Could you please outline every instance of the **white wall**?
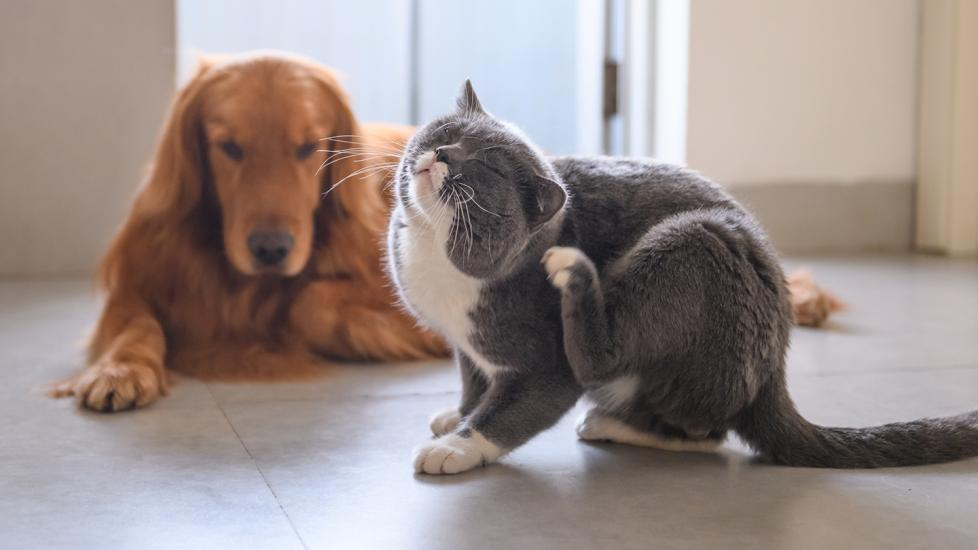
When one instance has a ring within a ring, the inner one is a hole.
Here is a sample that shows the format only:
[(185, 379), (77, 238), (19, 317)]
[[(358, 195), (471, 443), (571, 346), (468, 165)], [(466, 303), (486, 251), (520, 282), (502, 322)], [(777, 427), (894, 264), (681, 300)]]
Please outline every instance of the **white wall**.
[[(598, 21), (578, 21), (581, 14), (577, 0), (550, 0), (543, 2), (520, 0), (499, 0), (475, 2), (460, 2), (456, 0), (421, 0), (419, 5), (418, 38), (418, 98), (420, 121), (428, 120), (451, 110), (464, 79), (471, 78), (482, 103), (492, 114), (517, 123), (538, 144), (548, 152), (568, 154), (579, 149), (578, 128), (578, 107), (594, 90), (584, 88), (578, 78), (579, 70), (590, 75), (589, 67), (579, 66), (578, 33), (587, 31), (590, 37), (601, 37), (602, 23)], [(594, 63), (599, 70), (602, 59)]]
[(783, 184), (873, 182), (912, 182), (915, 169), (915, 127), (918, 30), (918, 2), (914, 0), (691, 0), (690, 29), (687, 162), (691, 166), (728, 185), (764, 183)]
[(351, 95), (355, 112), (361, 120), (409, 123), (411, 118), (410, 33), (410, 1), (404, 0), (173, 0), (177, 5), (180, 75), (185, 78), (191, 70), (199, 53), (235, 53), (257, 49), (274, 49), (291, 51), (311, 57), (340, 72), (344, 86)]
[(174, 16), (172, 0), (85, 0), (5, 0), (0, 5), (0, 170), (0, 275), (77, 272), (91, 270), (119, 224), (139, 182), (174, 86)]

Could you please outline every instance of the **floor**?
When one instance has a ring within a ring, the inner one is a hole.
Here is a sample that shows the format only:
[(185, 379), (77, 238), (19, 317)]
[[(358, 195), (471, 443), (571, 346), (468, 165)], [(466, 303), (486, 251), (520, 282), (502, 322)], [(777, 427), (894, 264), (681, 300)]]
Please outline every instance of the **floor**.
[[(493, 466), (456, 477), (417, 477), (411, 471), (411, 448), (428, 437), (428, 415), (456, 402), (458, 382), (448, 363), (347, 367), (326, 380), (298, 385), (225, 385), (183, 380), (166, 399), (145, 410), (114, 415), (80, 412), (70, 402), (44, 398), (43, 385), (79, 367), (81, 338), (96, 316), (98, 303), (86, 281), (0, 282), (0, 548), (372, 548), (565, 548), (978, 548), (978, 461), (974, 459), (948, 465), (872, 471), (826, 471), (777, 467), (753, 462), (738, 441), (729, 441), (719, 455), (694, 455), (578, 442), (572, 430), (575, 414)], [(797, 330), (790, 356), (790, 388), (803, 414), (818, 423), (860, 425), (956, 413), (978, 407), (978, 263), (921, 257), (819, 258), (788, 263), (810, 265), (819, 281), (838, 292), (852, 307), (823, 330)]]

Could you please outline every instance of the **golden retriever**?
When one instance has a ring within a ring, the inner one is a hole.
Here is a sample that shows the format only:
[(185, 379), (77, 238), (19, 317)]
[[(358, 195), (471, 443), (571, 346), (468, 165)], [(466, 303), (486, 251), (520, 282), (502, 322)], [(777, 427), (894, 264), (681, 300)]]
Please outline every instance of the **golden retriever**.
[(323, 370), (321, 358), (395, 360), (445, 355), (445, 345), (400, 310), (382, 271), (381, 244), (389, 206), (384, 183), (411, 128), (357, 124), (346, 96), (332, 72), (306, 59), (264, 55), (204, 62), (174, 100), (145, 183), (100, 266), (99, 280), (108, 297), (88, 349), (88, 367), (53, 390), (55, 396), (73, 395), (82, 406), (101, 411), (117, 411), (146, 405), (167, 393), (167, 368), (205, 379), (260, 379), (294, 377)]

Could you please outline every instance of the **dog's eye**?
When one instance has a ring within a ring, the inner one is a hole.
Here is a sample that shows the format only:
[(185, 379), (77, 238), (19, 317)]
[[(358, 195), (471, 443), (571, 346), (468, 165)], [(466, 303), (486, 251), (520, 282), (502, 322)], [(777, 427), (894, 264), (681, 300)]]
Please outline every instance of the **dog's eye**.
[(239, 161), (242, 160), (244, 153), (241, 147), (233, 141), (224, 141), (220, 146), (223, 152), (230, 158), (235, 161)]
[(296, 151), (296, 155), (298, 159), (303, 160), (309, 157), (312, 153), (316, 151), (316, 144), (312, 142), (307, 142), (299, 147)]

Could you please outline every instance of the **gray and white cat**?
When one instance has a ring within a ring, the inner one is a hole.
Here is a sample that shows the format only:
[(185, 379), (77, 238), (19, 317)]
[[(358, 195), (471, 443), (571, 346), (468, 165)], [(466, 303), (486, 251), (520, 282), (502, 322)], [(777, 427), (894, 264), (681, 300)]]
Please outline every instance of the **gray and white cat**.
[(755, 219), (717, 185), (683, 168), (642, 160), (567, 157), (547, 158), (516, 128), (485, 113), (468, 81), (455, 111), (421, 128), (408, 144), (396, 174), (396, 207), (389, 226), (389, 266), (403, 301), (420, 320), (449, 339), (462, 375), (463, 393), (460, 406), (435, 416), (430, 427), (437, 437), (416, 449), (415, 470), (431, 474), (457, 473), (492, 462), (556, 422), (585, 392), (594, 405), (576, 427), (581, 439), (610, 441), (676, 450), (714, 450), (732, 429), (769, 461), (796, 466), (863, 468), (942, 462), (978, 454), (978, 413), (861, 429), (816, 427), (799, 416), (786, 390), (784, 364), (792, 322), (786, 288), (776, 254)]

